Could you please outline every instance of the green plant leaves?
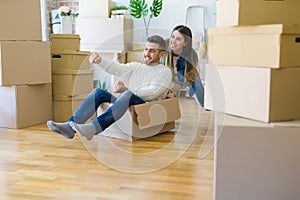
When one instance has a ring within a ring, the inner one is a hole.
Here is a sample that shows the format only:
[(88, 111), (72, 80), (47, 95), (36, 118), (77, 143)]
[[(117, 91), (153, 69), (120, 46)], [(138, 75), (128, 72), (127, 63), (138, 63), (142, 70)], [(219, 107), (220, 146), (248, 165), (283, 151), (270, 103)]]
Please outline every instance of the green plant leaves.
[(75, 18), (78, 17), (79, 13), (75, 13), (71, 15)]
[(148, 14), (148, 4), (144, 1), (146, 0), (130, 0), (129, 9), (130, 14), (134, 17), (137, 18), (141, 18), (143, 16), (147, 16)]
[(100, 88), (104, 90), (108, 89), (106, 87), (106, 79), (102, 84), (100, 80), (98, 80), (98, 88)]
[(152, 1), (152, 5), (150, 7), (150, 11), (151, 13), (149, 17), (147, 18), (149, 10), (148, 9), (148, 4), (144, 1), (146, 0), (130, 0), (129, 7), (129, 11), (131, 15), (132, 16), (136, 18), (140, 18), (142, 17), (143, 19), (146, 31), (146, 37), (148, 37), (148, 29), (150, 25), (150, 22), (153, 17), (158, 17), (161, 12), (162, 8), (162, 1), (164, 0), (154, 0)]
[(111, 7), (111, 11), (116, 10), (128, 10), (128, 8), (126, 6), (122, 5), (120, 6), (114, 6), (112, 9)]
[(150, 5), (150, 9), (151, 13), (150, 18), (153, 18), (153, 16), (156, 17), (158, 17), (161, 12), (162, 8), (162, 0), (153, 0), (152, 5), (151, 7)]

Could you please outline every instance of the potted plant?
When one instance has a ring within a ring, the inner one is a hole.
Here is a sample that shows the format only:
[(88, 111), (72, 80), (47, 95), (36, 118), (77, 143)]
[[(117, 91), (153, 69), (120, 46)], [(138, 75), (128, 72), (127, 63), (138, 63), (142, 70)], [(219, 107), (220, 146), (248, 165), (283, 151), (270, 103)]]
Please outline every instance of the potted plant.
[(105, 79), (102, 83), (101, 80), (98, 80), (97, 85), (97, 87), (103, 89), (103, 90), (107, 90), (107, 86), (106, 81)]
[(66, 16), (71, 16), (75, 18), (76, 17), (78, 17), (79, 13), (75, 13), (73, 10), (66, 6), (63, 6), (58, 9), (59, 11), (59, 13), (61, 17)]
[(152, 5), (150, 7), (150, 14), (148, 17), (149, 11), (148, 4), (144, 1), (146, 0), (130, 0), (129, 9), (130, 14), (137, 19), (142, 17), (143, 19), (144, 24), (145, 28), (145, 34), (146, 38), (148, 38), (148, 34), (150, 23), (152, 18), (157, 17), (160, 15), (162, 8), (162, 0), (154, 0), (152, 1)]
[(61, 18), (61, 33), (64, 34), (72, 34), (72, 30), (73, 18), (78, 17), (79, 13), (75, 13), (73, 10), (66, 6), (63, 6), (59, 8), (58, 11)]

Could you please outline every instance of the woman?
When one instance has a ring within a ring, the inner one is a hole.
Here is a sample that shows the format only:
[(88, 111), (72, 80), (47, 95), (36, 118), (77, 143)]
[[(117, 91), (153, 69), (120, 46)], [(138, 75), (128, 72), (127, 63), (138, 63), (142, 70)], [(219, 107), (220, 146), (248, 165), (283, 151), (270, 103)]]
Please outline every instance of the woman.
[(195, 97), (197, 103), (203, 108), (204, 106), (204, 89), (201, 81), (200, 76), (197, 70), (198, 61), (198, 57), (196, 52), (192, 47), (192, 33), (188, 26), (180, 25), (175, 27), (172, 31), (171, 36), (168, 42), (169, 50), (164, 63), (167, 66), (172, 70), (173, 76), (173, 82), (172, 91), (176, 94), (179, 90), (183, 88), (187, 88), (189, 95)]

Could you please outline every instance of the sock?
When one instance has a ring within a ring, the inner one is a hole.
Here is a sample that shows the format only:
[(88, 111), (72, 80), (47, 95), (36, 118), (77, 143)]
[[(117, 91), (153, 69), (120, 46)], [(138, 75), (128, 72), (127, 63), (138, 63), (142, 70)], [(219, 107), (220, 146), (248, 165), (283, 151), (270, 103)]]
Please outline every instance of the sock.
[(83, 124), (77, 124), (74, 122), (70, 122), (70, 126), (71, 126), (73, 130), (77, 132), (83, 136), (88, 140), (91, 140), (96, 133), (97, 133), (96, 128), (93, 123)]
[(72, 139), (74, 137), (75, 133), (75, 132), (69, 124), (69, 122), (61, 123), (57, 123), (50, 120), (51, 121), (47, 121), (47, 125), (50, 130), (51, 131), (59, 134), (65, 137), (65, 138)]

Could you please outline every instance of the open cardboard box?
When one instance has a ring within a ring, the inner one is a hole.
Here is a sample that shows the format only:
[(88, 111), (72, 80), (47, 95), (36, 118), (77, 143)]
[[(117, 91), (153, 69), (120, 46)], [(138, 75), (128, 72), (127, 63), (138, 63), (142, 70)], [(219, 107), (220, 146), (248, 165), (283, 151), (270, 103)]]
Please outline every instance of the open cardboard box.
[[(131, 141), (139, 139), (144, 138), (150, 137), (170, 130), (175, 128), (175, 120), (180, 119), (181, 115), (178, 98), (171, 98), (168, 99), (150, 102), (143, 104), (131, 106), (126, 112), (124, 116), (117, 121), (101, 133), (99, 135), (107, 136), (120, 139)], [(98, 115), (106, 111), (111, 105), (106, 103), (100, 106), (98, 110)]]

